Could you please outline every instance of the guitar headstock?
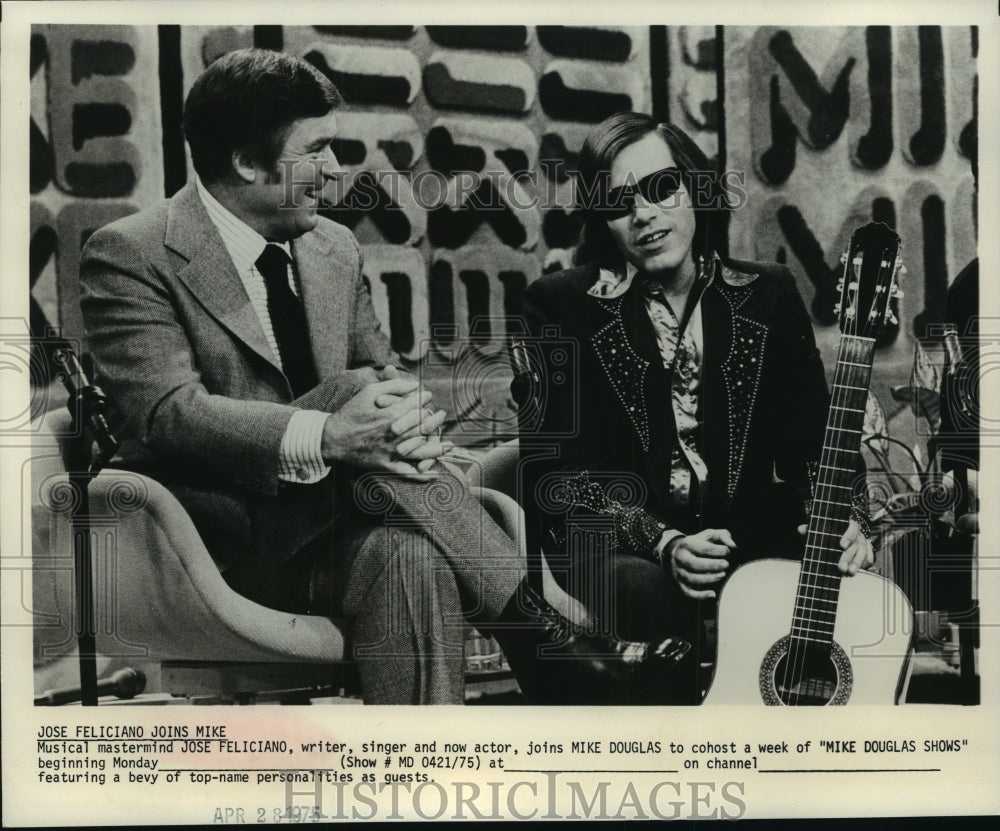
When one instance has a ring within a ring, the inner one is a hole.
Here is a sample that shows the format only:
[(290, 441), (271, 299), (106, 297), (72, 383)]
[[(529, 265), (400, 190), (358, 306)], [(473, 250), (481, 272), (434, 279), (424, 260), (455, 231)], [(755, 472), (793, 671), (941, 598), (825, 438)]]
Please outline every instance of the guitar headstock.
[(899, 324), (890, 305), (890, 299), (903, 296), (897, 285), (898, 274), (906, 271), (899, 256), (900, 239), (897, 233), (883, 223), (872, 222), (856, 229), (852, 235), (848, 250), (842, 257), (844, 272), (838, 285), (839, 301), (835, 308), (841, 332), (849, 336), (875, 338), (886, 324)]

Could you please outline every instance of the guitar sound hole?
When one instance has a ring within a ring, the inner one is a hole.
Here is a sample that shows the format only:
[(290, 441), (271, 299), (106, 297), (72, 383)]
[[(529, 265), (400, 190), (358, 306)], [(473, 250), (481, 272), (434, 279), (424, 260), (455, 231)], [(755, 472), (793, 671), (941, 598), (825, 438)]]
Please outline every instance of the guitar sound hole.
[(760, 690), (765, 703), (775, 705), (798, 706), (824, 706), (829, 704), (838, 705), (846, 703), (850, 695), (853, 679), (849, 661), (839, 644), (833, 642), (828, 650), (798, 643), (790, 650), (790, 639), (786, 636), (773, 645), (765, 657), (760, 672)]
[(780, 659), (775, 669), (774, 678), (775, 688), (779, 698), (783, 704), (791, 706), (824, 706), (833, 698), (837, 688), (837, 673), (827, 652), (812, 648), (800, 649), (794, 657), (787, 653)]

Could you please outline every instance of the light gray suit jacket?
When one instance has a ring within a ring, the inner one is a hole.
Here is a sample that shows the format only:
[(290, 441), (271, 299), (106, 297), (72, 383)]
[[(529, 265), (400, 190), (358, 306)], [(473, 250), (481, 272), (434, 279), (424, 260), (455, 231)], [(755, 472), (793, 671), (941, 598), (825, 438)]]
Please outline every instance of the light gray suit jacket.
[(221, 567), (247, 556), (286, 559), (334, 521), (335, 475), (316, 486), (286, 485), (279, 481), (279, 448), (290, 417), (296, 408), (334, 411), (374, 377), (371, 369), (394, 361), (388, 340), (379, 326), (361, 276), (362, 253), (350, 231), (321, 217), (317, 228), (292, 242), (293, 261), (298, 276), (319, 383), (315, 389), (295, 400), (224, 245), (191, 182), (170, 199), (100, 229), (86, 242), (81, 265), (81, 303), (88, 342), (100, 383), (113, 401), (113, 413), (122, 447), (114, 466), (138, 470), (163, 482), (187, 508)]

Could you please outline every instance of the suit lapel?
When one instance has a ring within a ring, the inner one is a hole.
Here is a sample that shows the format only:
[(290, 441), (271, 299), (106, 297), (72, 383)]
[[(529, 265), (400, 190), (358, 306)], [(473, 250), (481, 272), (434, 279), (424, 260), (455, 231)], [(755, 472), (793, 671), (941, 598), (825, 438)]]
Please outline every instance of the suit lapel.
[(638, 287), (634, 283), (625, 293), (614, 299), (593, 298), (596, 318), (591, 342), (606, 376), (645, 453), (643, 460), (647, 478), (660, 505), (669, 506), (669, 456), (674, 438), (669, 431), (673, 421), (670, 411), (670, 398), (667, 374), (663, 365), (654, 330)]
[(590, 340), (607, 379), (632, 426), (644, 450), (648, 453), (650, 445), (650, 421), (646, 397), (646, 392), (649, 373), (654, 364), (650, 357), (635, 340), (636, 308), (636, 292), (633, 285), (625, 294), (612, 299), (595, 297), (591, 300), (597, 310), (594, 330)]
[(768, 332), (767, 326), (759, 319), (758, 304), (754, 302), (755, 288), (752, 284), (756, 276), (733, 271), (719, 263), (719, 272), (706, 292), (702, 306), (704, 355), (702, 409), (708, 439), (704, 446), (706, 464), (715, 477), (712, 486), (715, 496), (728, 504), (735, 494), (742, 471), (763, 368)]
[(729, 475), (729, 453), (731, 421), (729, 414), (729, 386), (721, 368), (726, 364), (730, 350), (732, 319), (731, 309), (722, 296), (715, 282), (706, 289), (701, 308), (703, 345), (701, 410), (705, 437), (701, 450), (707, 469), (712, 471), (711, 496), (724, 495)]
[(673, 417), (669, 375), (665, 367), (654, 327), (638, 284), (634, 283), (626, 295), (626, 305), (623, 311), (623, 317), (626, 334), (635, 345), (637, 351), (651, 365), (644, 382), (644, 401), (650, 424), (650, 444), (645, 459), (646, 476), (660, 505), (665, 507), (670, 505), (670, 463), (671, 451), (676, 441), (676, 429)]
[(355, 290), (353, 266), (337, 256), (331, 241), (317, 233), (309, 233), (292, 242), (292, 250), (306, 315), (310, 342), (318, 377), (323, 378), (344, 368), (344, 358), (336, 333), (351, 325)]
[(208, 215), (193, 183), (188, 183), (171, 201), (164, 244), (189, 261), (178, 273), (178, 277), (212, 316), (229, 332), (277, 370), (280, 368), (234, 265), (217, 230)]

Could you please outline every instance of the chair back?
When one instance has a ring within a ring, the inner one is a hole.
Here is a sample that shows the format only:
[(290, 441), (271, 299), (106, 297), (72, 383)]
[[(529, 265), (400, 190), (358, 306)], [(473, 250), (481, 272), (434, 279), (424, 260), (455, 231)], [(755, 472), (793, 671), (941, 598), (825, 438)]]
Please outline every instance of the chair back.
[[(326, 617), (291, 615), (258, 605), (233, 591), (224, 580), (189, 517), (175, 497), (159, 483), (139, 473), (107, 468), (94, 479), (90, 488), (90, 515), (98, 653), (132, 659), (289, 662), (335, 662), (343, 659), (344, 639), (338, 627)], [(31, 462), (32, 576), (36, 667), (72, 650), (75, 645), (73, 510), (77, 500), (66, 471), (67, 445), (74, 437), (69, 415), (54, 410), (37, 421)]]

